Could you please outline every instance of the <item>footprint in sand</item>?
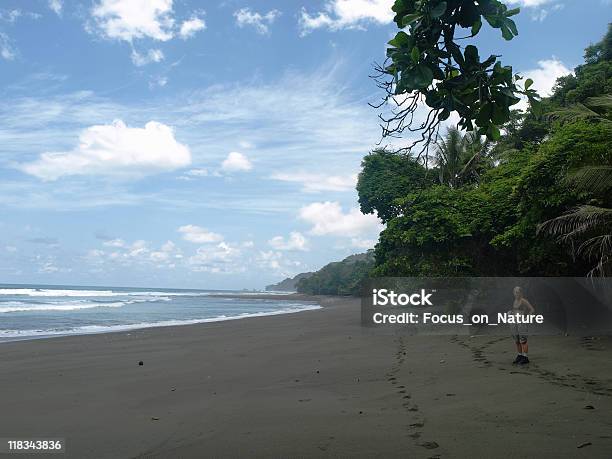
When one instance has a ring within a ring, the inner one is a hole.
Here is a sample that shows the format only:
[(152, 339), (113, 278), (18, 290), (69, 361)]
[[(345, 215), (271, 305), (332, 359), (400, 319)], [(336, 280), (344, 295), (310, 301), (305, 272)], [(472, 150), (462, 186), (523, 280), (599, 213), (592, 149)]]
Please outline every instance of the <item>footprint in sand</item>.
[(427, 449), (435, 449), (439, 447), (439, 445), (437, 442), (433, 441), (429, 442), (425, 442), (420, 445), (421, 446)]

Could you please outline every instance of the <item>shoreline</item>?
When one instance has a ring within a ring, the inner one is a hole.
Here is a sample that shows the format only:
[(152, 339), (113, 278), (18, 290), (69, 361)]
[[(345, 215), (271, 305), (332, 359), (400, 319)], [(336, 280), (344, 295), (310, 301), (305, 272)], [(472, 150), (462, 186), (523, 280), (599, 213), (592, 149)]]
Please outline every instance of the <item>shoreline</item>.
[(272, 316), (293, 314), (316, 310), (323, 308), (324, 297), (294, 293), (289, 292), (285, 294), (278, 293), (274, 294), (215, 294), (214, 297), (222, 298), (237, 299), (292, 301), (300, 302), (305, 304), (313, 304), (313, 307), (290, 311), (286, 310), (266, 312), (249, 313), (233, 316), (223, 316), (200, 319), (188, 319), (182, 320), (178, 319), (156, 322), (149, 322), (112, 326), (108, 326), (109, 330), (101, 330), (102, 326), (81, 327), (85, 328), (96, 328), (96, 330), (88, 331), (80, 330), (70, 333), (64, 333), (33, 335), (0, 338), (0, 346), (6, 343), (36, 340), (58, 339), (58, 338), (118, 333), (128, 333), (138, 330), (185, 326), (203, 324)]

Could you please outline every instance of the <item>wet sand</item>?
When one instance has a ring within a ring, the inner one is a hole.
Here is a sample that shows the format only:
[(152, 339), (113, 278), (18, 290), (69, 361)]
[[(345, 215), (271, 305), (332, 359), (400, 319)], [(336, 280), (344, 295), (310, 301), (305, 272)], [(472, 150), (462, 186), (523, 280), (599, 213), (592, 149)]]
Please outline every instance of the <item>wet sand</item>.
[(77, 336), (0, 344), (0, 437), (65, 437), (68, 458), (317, 457), (466, 457), (610, 458), (612, 453), (612, 338), (534, 337), (530, 342), (532, 364), (527, 368), (512, 367), (513, 343), (507, 337), (431, 336), (409, 336), (361, 327), (359, 301), (343, 298), (323, 298), (324, 309), (293, 314), (97, 335)]

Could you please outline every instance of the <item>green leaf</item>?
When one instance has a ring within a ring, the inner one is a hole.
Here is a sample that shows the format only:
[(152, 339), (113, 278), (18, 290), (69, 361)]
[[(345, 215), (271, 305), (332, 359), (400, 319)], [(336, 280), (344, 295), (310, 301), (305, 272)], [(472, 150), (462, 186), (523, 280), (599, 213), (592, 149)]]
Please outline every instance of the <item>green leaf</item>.
[(438, 4), (433, 8), (432, 8), (430, 12), (430, 16), (433, 18), (437, 18), (441, 16), (445, 13), (447, 6), (446, 0)]
[(511, 40), (512, 40), (513, 36), (512, 32), (504, 23), (501, 27), (501, 30), (503, 38), (508, 41)]
[(423, 64), (420, 64), (415, 67), (411, 73), (414, 79), (414, 82), (417, 87), (424, 88), (428, 86), (432, 83), (433, 79), (433, 73), (431, 69), (427, 66)]
[(513, 34), (515, 36), (519, 35), (518, 34), (518, 30), (516, 25), (514, 21), (510, 19), (508, 19), (504, 22)]
[(493, 124), (490, 124), (487, 129), (486, 134), (488, 139), (495, 141), (499, 140), (501, 138), (501, 134), (499, 128)]
[(415, 64), (418, 63), (420, 57), (420, 53), (418, 47), (416, 46), (414, 46), (411, 51), (411, 58), (412, 60)]
[(495, 104), (493, 110), (491, 121), (497, 125), (501, 125), (508, 121), (509, 117), (509, 111), (506, 107)]
[(480, 30), (482, 26), (482, 22), (480, 18), (478, 18), (473, 24), (471, 29), (471, 33), (473, 36), (477, 35)]
[(520, 8), (516, 8), (506, 11), (505, 16), (508, 17), (513, 16), (520, 13)]
[(525, 90), (528, 90), (532, 85), (534, 83), (532, 79), (530, 78), (528, 78), (525, 82), (524, 86)]
[(403, 31), (399, 31), (395, 36), (395, 37), (388, 42), (388, 44), (396, 48), (399, 48), (411, 42), (411, 38), (407, 33)]
[(471, 45), (467, 45), (464, 52), (465, 60), (466, 64), (471, 65), (469, 64), (474, 65), (478, 63), (479, 61), (479, 57), (478, 50), (475, 46)]
[(434, 79), (439, 80), (443, 80), (445, 79), (445, 75), (444, 72), (438, 67), (436, 66), (432, 68)]
[(409, 14), (403, 17), (402, 21), (402, 25), (405, 27), (416, 21), (422, 17), (422, 15), (417, 13), (413, 13), (415, 14)]
[(476, 124), (480, 127), (488, 125), (492, 116), (493, 110), (493, 106), (490, 102), (485, 102), (480, 109), (475, 119)]
[(500, 89), (500, 92), (510, 98), (514, 98), (516, 97), (514, 92), (513, 89), (506, 87), (504, 87)]
[(447, 109), (443, 109), (438, 115), (438, 119), (441, 121), (443, 121), (449, 118), (450, 114), (450, 111)]
[(533, 98), (529, 98), (531, 109), (534, 115), (538, 117), (542, 115), (543, 111), (542, 103), (539, 101)]
[(402, 11), (405, 8), (403, 0), (396, 0), (394, 4), (391, 9), (395, 12), (397, 13)]

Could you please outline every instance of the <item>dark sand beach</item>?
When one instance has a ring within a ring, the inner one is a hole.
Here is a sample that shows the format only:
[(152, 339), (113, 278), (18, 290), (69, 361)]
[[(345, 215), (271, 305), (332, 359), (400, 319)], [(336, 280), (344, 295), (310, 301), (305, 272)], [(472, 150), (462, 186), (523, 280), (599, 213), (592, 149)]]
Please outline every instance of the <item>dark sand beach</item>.
[(612, 342), (611, 338), (536, 337), (530, 342), (532, 363), (529, 368), (512, 367), (513, 342), (507, 337), (406, 336), (362, 328), (358, 300), (325, 297), (323, 309), (291, 314), (185, 326), (6, 343), (0, 344), (0, 437), (65, 437), (68, 458), (314, 457), (571, 458), (612, 458)]

